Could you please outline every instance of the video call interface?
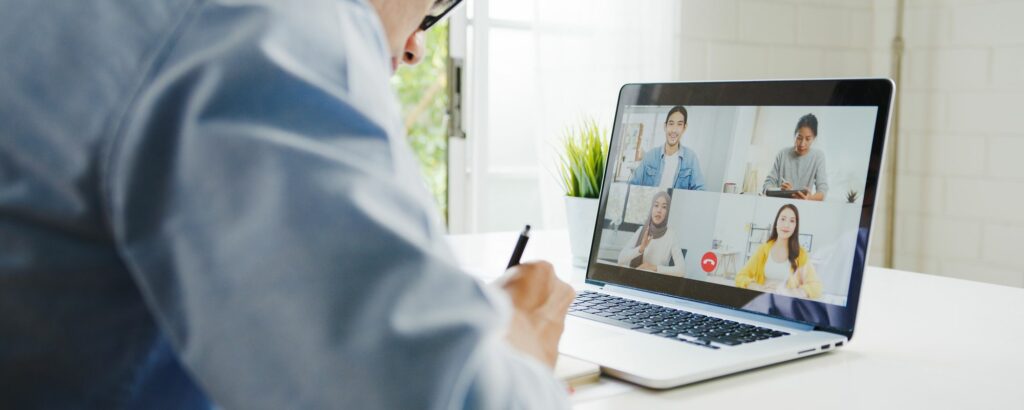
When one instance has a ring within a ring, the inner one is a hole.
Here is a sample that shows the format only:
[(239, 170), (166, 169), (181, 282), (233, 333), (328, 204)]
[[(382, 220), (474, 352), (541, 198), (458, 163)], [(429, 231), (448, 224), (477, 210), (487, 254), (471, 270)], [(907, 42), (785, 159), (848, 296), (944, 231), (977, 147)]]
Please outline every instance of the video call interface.
[(627, 268), (626, 272), (648, 272), (672, 278), (682, 278), (846, 306), (878, 107), (870, 106), (624, 106), (608, 165), (613, 168), (598, 245), (597, 263)]

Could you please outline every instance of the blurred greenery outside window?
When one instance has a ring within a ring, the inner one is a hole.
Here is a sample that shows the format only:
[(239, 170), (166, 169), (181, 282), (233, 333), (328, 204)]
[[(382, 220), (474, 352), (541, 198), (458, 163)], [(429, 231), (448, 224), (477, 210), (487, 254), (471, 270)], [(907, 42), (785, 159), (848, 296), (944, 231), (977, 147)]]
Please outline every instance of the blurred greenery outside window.
[(402, 106), (403, 117), (409, 143), (419, 160), (426, 184), (433, 195), (443, 216), (447, 219), (447, 114), (448, 101), (447, 86), (448, 24), (447, 20), (435, 25), (426, 32), (426, 53), (423, 60), (415, 66), (401, 66), (391, 80)]

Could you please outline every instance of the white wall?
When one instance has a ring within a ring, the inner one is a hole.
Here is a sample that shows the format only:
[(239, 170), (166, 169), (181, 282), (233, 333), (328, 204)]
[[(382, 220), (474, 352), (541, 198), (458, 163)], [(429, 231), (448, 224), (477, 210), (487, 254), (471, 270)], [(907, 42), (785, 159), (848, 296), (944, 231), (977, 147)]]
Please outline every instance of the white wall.
[(758, 0), (686, 0), (681, 3), (680, 78), (687, 80), (778, 78), (863, 76), (872, 73), (872, 60), (873, 2), (866, 0), (818, 0), (792, 1)]
[[(1019, 24), (1024, 12), (1024, 1), (908, 1), (905, 22), (906, 55), (903, 72), (896, 217), (895, 265), (900, 268), (1014, 286), (1024, 286), (1024, 259), (1020, 258), (1024, 235), (1024, 153), (1024, 107), (1024, 25)], [(894, 31), (895, 1), (876, 1), (876, 20), (882, 23), (879, 32), (884, 40)]]

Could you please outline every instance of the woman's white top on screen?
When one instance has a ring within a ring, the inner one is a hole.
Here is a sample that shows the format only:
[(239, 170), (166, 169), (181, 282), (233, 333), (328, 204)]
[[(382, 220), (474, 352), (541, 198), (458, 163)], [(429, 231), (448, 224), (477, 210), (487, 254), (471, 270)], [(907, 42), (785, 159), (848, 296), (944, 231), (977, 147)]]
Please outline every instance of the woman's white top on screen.
[[(681, 276), (685, 273), (684, 258), (680, 247), (675, 244), (675, 236), (671, 228), (660, 238), (652, 239), (645, 250), (643, 257), (643, 262), (652, 264), (657, 266), (657, 272), (674, 276)], [(632, 246), (638, 242), (644, 226), (640, 226), (637, 230), (626, 243), (627, 245), (620, 253), (618, 259), (618, 263), (624, 266), (628, 266), (633, 259), (640, 255), (639, 246)], [(675, 261), (674, 266), (669, 266), (670, 260)]]
[(773, 288), (785, 284), (791, 272), (791, 265), (788, 259), (787, 259), (782, 262), (775, 261), (773, 256), (769, 255), (765, 263), (765, 287)]

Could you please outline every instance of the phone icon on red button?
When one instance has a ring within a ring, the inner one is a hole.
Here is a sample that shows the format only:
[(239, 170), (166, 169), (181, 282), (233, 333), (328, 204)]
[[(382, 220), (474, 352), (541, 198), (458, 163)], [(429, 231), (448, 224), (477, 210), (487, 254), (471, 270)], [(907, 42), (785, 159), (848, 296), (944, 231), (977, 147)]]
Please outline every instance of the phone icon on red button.
[(706, 252), (701, 259), (701, 268), (706, 272), (710, 273), (716, 268), (718, 264), (718, 260), (716, 255), (712, 252)]

